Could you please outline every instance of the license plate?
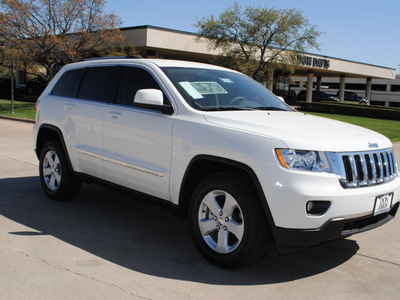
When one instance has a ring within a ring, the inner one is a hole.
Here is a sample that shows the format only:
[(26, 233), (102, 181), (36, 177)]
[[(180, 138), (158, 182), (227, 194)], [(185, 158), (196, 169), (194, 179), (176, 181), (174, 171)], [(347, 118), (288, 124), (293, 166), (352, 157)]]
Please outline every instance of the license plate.
[(393, 193), (389, 193), (387, 194), (386, 194), (376, 197), (375, 204), (374, 212), (374, 216), (390, 211), (393, 197)]

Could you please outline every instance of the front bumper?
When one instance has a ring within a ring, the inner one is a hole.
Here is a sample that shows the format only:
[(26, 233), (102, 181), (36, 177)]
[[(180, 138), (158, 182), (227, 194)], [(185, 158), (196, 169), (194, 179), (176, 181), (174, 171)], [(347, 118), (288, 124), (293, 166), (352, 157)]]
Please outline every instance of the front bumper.
[[(337, 175), (328, 173), (322, 173), (294, 171), (290, 171), (273, 165), (265, 166), (261, 165), (257, 173), (266, 202), (272, 218), (272, 223), (275, 227), (288, 229), (315, 230), (321, 228), (331, 220), (343, 219), (347, 220), (369, 216), (373, 214), (377, 196), (393, 193), (393, 198), (392, 207), (400, 200), (400, 177), (397, 175), (390, 181), (378, 185), (355, 188), (343, 188)], [(329, 209), (325, 212), (321, 214), (309, 214), (306, 208), (309, 201), (317, 202), (321, 201), (330, 203)]]
[(399, 207), (399, 201), (391, 209), (389, 212), (375, 216), (371, 215), (352, 219), (334, 219), (329, 221), (319, 228), (315, 229), (290, 229), (279, 227), (273, 228), (276, 245), (280, 254), (289, 254), (306, 248), (310, 246), (314, 246), (326, 241), (342, 238), (378, 227), (392, 220), (395, 216)]

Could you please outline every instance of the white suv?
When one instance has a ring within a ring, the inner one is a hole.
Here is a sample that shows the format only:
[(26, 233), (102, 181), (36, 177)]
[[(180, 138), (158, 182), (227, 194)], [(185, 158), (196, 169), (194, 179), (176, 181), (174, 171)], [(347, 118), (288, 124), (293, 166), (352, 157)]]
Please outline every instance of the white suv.
[(347, 124), (296, 112), (255, 81), (237, 72), (210, 65), (181, 61), (122, 58), (92, 60), (71, 64), (62, 68), (38, 99), (34, 137), (35, 147), (40, 163), (40, 179), (45, 192), (51, 199), (64, 200), (74, 197), (79, 190), (81, 180), (93, 180), (111, 183), (159, 198), (181, 207), (187, 214), (195, 243), (202, 254), (213, 263), (222, 267), (236, 267), (250, 264), (260, 259), (274, 240), (280, 253), (287, 253), (329, 240), (344, 237), (382, 225), (394, 217), (399, 206), (400, 194), (400, 179), (390, 140), (378, 133)]

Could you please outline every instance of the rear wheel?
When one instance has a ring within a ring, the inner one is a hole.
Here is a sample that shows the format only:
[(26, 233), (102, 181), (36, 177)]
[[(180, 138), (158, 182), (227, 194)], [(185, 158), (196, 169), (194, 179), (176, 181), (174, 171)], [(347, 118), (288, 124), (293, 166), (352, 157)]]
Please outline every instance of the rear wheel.
[(192, 234), (196, 245), (204, 257), (214, 264), (226, 268), (240, 267), (251, 264), (261, 259), (268, 250), (271, 240), (271, 235), (264, 211), (252, 185), (239, 175), (225, 172), (220, 172), (209, 176), (200, 182), (193, 195), (190, 210)]
[(44, 191), (48, 197), (54, 200), (67, 200), (76, 196), (79, 191), (81, 183), (75, 177), (69, 165), (64, 151), (60, 144), (56, 141), (49, 141), (43, 148), (40, 154), (39, 161), (39, 170), (41, 183)]

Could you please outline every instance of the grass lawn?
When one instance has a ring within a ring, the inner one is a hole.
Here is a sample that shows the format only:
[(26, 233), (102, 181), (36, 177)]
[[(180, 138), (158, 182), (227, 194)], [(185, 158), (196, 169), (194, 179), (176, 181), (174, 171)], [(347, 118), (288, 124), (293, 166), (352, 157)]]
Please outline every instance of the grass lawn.
[(360, 117), (351, 116), (319, 113), (307, 113), (314, 115), (324, 117), (341, 121), (349, 123), (367, 128), (378, 132), (386, 136), (393, 142), (400, 142), (400, 121), (376, 119)]
[(7, 116), (9, 116), (34, 120), (35, 118), (35, 102), (14, 101), (14, 114), (11, 114), (11, 100), (6, 100), (0, 99), (0, 115)]

